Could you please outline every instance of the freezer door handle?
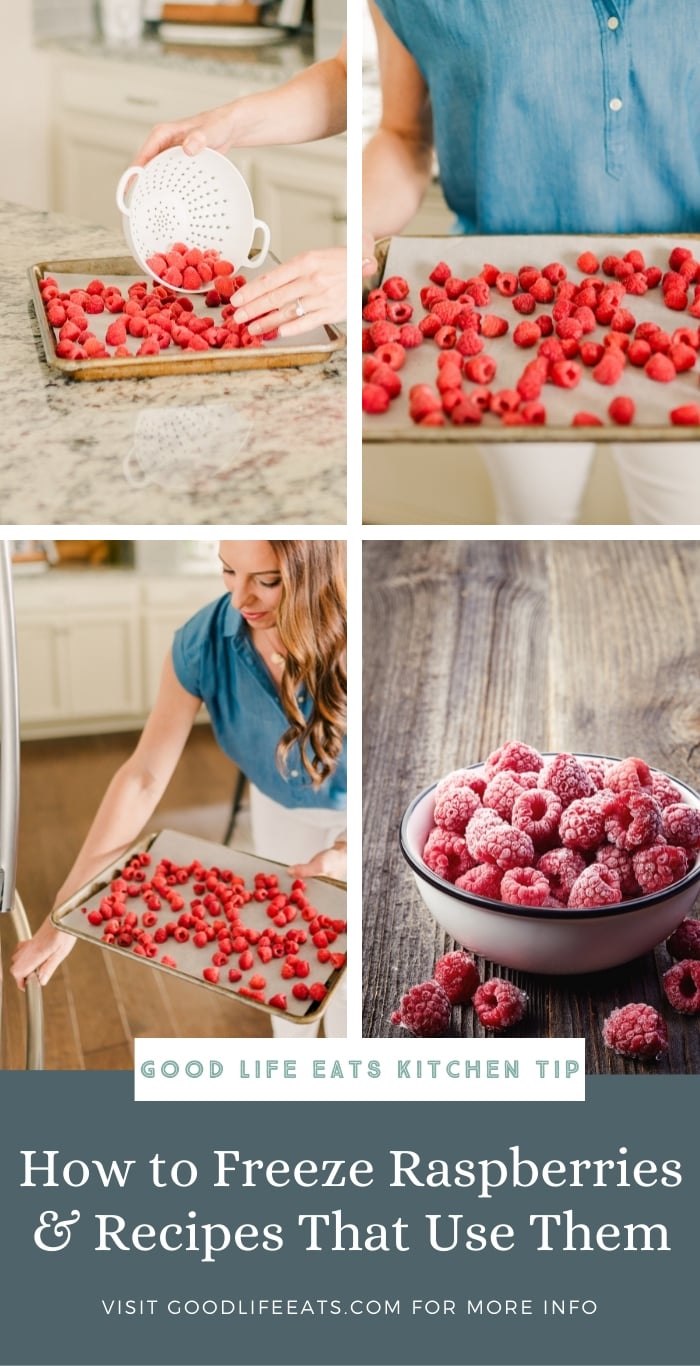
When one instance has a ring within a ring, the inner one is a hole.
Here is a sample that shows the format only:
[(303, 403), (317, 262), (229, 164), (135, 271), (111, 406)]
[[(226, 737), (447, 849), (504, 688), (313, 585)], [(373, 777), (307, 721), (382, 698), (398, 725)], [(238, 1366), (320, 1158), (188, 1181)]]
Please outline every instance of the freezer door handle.
[(11, 565), (10, 542), (4, 539), (0, 544), (0, 913), (11, 912), (14, 903), (19, 802), (19, 711), (16, 637)]

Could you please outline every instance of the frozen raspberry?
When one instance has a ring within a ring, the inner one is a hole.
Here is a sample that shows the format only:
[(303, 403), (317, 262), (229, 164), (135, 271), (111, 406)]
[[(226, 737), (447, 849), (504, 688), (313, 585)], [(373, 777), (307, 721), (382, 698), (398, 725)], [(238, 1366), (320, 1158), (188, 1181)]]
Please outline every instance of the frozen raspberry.
[(682, 802), (671, 805), (667, 805), (662, 812), (662, 826), (663, 834), (670, 844), (683, 847), (695, 855), (700, 849), (700, 811)]
[(676, 372), (675, 368), (671, 360), (667, 356), (657, 353), (651, 357), (643, 369), (648, 378), (657, 382), (666, 383), (670, 382), (675, 378)]
[(700, 961), (689, 958), (677, 963), (663, 975), (662, 983), (665, 994), (672, 1007), (677, 1011), (684, 1014), (700, 1014)]
[(514, 804), (516, 800), (526, 789), (535, 787), (537, 782), (537, 773), (515, 773), (508, 771), (500, 771), (488, 783), (483, 798), (483, 806), (493, 810), (505, 821), (511, 821)]
[(481, 1024), (486, 1028), (495, 1031), (502, 1031), (520, 1022), (525, 1014), (527, 1006), (527, 994), (511, 982), (500, 978), (491, 978), (478, 987), (473, 997), (474, 1009)]
[(494, 864), (480, 864), (469, 870), (456, 880), (455, 886), (468, 893), (498, 901), (500, 900), (500, 889), (503, 873)]
[(666, 775), (655, 773), (652, 776), (652, 792), (662, 810), (667, 806), (682, 802), (682, 795), (680, 791), (671, 781)]
[[(505, 871), (513, 868), (531, 866), (534, 862), (534, 846), (530, 837), (525, 832), (514, 829), (502, 821), (499, 825), (488, 828), (482, 836), (481, 846), (484, 851), (484, 861), (492, 862)], [(477, 821), (480, 813), (477, 813)]]
[(592, 757), (582, 759), (581, 761), (592, 782), (597, 790), (603, 789), (605, 776), (610, 766), (608, 762), (602, 759)]
[(595, 790), (591, 779), (582, 763), (572, 754), (564, 752), (559, 754), (547, 763), (539, 774), (538, 783), (539, 787), (548, 789), (554, 792), (560, 800), (564, 809), (575, 800), (591, 796)]
[(642, 789), (651, 789), (653, 780), (650, 768), (642, 759), (630, 757), (608, 767), (605, 777), (605, 787), (616, 793), (622, 794), (629, 793)]
[(692, 426), (700, 425), (700, 405), (694, 403), (682, 405), (670, 411), (670, 419), (673, 425)]
[(415, 1037), (433, 1037), (444, 1035), (450, 1027), (451, 1007), (450, 1001), (443, 987), (437, 981), (429, 981), (414, 986), (402, 997), (400, 1009), (392, 1014), (392, 1023), (407, 1028)]
[(362, 407), (364, 412), (373, 414), (385, 412), (389, 406), (391, 397), (386, 387), (370, 382), (363, 385), (362, 394)]
[(463, 836), (468, 822), (481, 805), (479, 797), (470, 787), (456, 785), (444, 789), (436, 799), (434, 817), (435, 823), (443, 829)]
[(685, 960), (689, 959), (700, 960), (700, 920), (692, 918), (685, 918), (666, 942), (666, 948), (671, 957), (680, 960)]
[(562, 813), (562, 803), (554, 792), (544, 789), (536, 788), (517, 796), (512, 809), (512, 823), (514, 827), (527, 833), (530, 837), (536, 850), (541, 851), (557, 842), (557, 832)]
[(536, 867), (546, 875), (553, 895), (566, 905), (575, 882), (586, 866), (583, 856), (575, 850), (561, 847), (545, 852), (538, 860)]
[(546, 875), (532, 867), (510, 869), (505, 872), (501, 884), (501, 898), (504, 903), (529, 907), (543, 906), (550, 895), (551, 890)]
[(422, 856), (427, 867), (437, 875), (452, 883), (474, 865), (474, 860), (468, 853), (464, 838), (436, 827), (429, 834)]
[(544, 761), (538, 751), (520, 741), (512, 741), (504, 744), (490, 754), (485, 762), (484, 769), (485, 778), (489, 779), (503, 771), (509, 771), (517, 773), (526, 772), (538, 772), (542, 769)]
[(610, 844), (603, 844), (596, 850), (595, 861), (616, 873), (619, 879), (621, 891), (624, 898), (635, 897), (639, 895), (641, 890), (634, 873), (632, 855), (626, 851)]
[(668, 1051), (668, 1040), (666, 1024), (659, 1012), (645, 1003), (631, 1003), (613, 1011), (603, 1024), (603, 1038), (606, 1045), (619, 1054), (633, 1058), (656, 1059)]
[(605, 835), (605, 813), (603, 805), (597, 794), (591, 797), (577, 800), (571, 803), (563, 814), (559, 826), (561, 842), (564, 846), (586, 851), (592, 851), (598, 848)]
[(633, 399), (623, 396), (618, 396), (612, 400), (608, 408), (608, 412), (613, 421), (620, 425), (629, 425), (633, 421), (635, 413), (635, 404)]
[(620, 794), (608, 807), (605, 817), (605, 831), (609, 840), (624, 850), (633, 851), (654, 845), (661, 834), (662, 821), (661, 812), (652, 794), (641, 789), (637, 792)]
[(474, 863), (495, 862), (490, 857), (488, 851), (492, 834), (496, 831), (509, 828), (499, 815), (493, 809), (481, 808), (475, 814), (467, 825), (465, 836), (467, 850)]
[(434, 978), (443, 989), (452, 1005), (465, 1003), (471, 999), (480, 982), (480, 975), (472, 955), (462, 951), (453, 951), (440, 958), (435, 964)]
[(619, 879), (616, 872), (596, 863), (585, 868), (573, 884), (568, 903), (569, 909), (601, 907), (610, 904), (618, 903), (622, 897)]
[(633, 855), (633, 865), (636, 878), (643, 892), (647, 894), (664, 890), (686, 875), (688, 864), (688, 856), (686, 850), (678, 846), (660, 844), (641, 849)]

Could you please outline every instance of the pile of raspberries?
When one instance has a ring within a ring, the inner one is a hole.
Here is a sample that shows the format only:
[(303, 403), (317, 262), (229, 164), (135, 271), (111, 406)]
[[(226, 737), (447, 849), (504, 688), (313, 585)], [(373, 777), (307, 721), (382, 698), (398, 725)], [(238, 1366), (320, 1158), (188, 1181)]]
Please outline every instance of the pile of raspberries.
[[(402, 276), (391, 276), (369, 294), (362, 314), (367, 326), (363, 332), (363, 410), (368, 413), (383, 413), (403, 390), (399, 373), (410, 350), (431, 339), (438, 349), (436, 385), (416, 384), (409, 389), (409, 415), (418, 426), (430, 427), (479, 425), (488, 413), (506, 427), (546, 424), (547, 416), (542, 396), (547, 384), (566, 389), (577, 388), (587, 367), (598, 385), (617, 386), (629, 365), (643, 370), (649, 380), (662, 384), (695, 367), (700, 346), (700, 332), (689, 322), (666, 330), (653, 321), (639, 321), (628, 305), (658, 287), (671, 316), (684, 312), (693, 323), (700, 318), (700, 264), (689, 249), (677, 246), (670, 253), (667, 272), (647, 264), (641, 251), (634, 249), (619, 257), (610, 254), (601, 263), (590, 250), (579, 256), (576, 264), (583, 277), (578, 283), (569, 279), (565, 265), (555, 261), (541, 269), (526, 264), (516, 274), (486, 263), (478, 276), (464, 279), (454, 276), (448, 263), (438, 262), (419, 294), (425, 314), (416, 325), (408, 282)], [(489, 341), (508, 334), (510, 319), (490, 311), (495, 294), (502, 307), (510, 306), (521, 319), (511, 332), (514, 346), (537, 354), (526, 363), (514, 388), (497, 388), (497, 361), (484, 350)], [(614, 425), (630, 425), (635, 418), (633, 398), (621, 394), (611, 400), (607, 412)], [(700, 404), (690, 401), (669, 411), (673, 425), (700, 425)], [(579, 410), (573, 417), (571, 426), (603, 426), (603, 420), (595, 414)], [(591, 338), (597, 328), (607, 329), (596, 339)]]
[(434, 873), (467, 892), (517, 906), (573, 909), (603, 907), (664, 890), (684, 876), (700, 851), (700, 811), (684, 802), (681, 791), (664, 774), (653, 772), (642, 759), (630, 757), (617, 762), (562, 753), (545, 760), (533, 747), (518, 741), (506, 743), (490, 755), (481, 769), (460, 769), (446, 776), (435, 788), (434, 823), (422, 853), (424, 863)]
[[(275, 874), (255, 873), (251, 887), (231, 869), (205, 868), (197, 859), (184, 867), (164, 858), (153, 868), (150, 854), (136, 853), (114, 878), (97, 908), (81, 907), (89, 923), (100, 930), (103, 943), (125, 949), (141, 957), (159, 959), (161, 966), (176, 969), (178, 946), (188, 943), (207, 954), (209, 961), (202, 971), (203, 980), (214, 985), (228, 981), (239, 996), (286, 1011), (287, 997), (279, 984), (288, 982), (292, 996), (298, 1001), (321, 1002), (327, 994), (325, 982), (312, 979), (315, 962), (335, 970), (345, 965), (346, 955), (331, 948), (340, 935), (346, 933), (346, 921), (320, 914), (305, 896), (307, 888), (302, 878), (293, 880), (289, 893), (282, 890)], [(260, 930), (249, 925), (244, 907), (251, 903), (265, 903), (269, 926)], [(267, 973), (275, 974), (272, 993)]]
[[(197, 314), (190, 297), (177, 297), (177, 288), (196, 288), (187, 272), (196, 268), (187, 266), (183, 273), (174, 267), (167, 267), (163, 277), (169, 283), (150, 285), (140, 280), (130, 285), (125, 297), (117, 286), (94, 279), (83, 289), (60, 290), (55, 277), (48, 275), (42, 278), (39, 286), (48, 321), (57, 336), (56, 353), (62, 359), (75, 360), (154, 356), (172, 346), (186, 352), (260, 347), (278, 335), (276, 330), (253, 336), (246, 326), (233, 322), (234, 307), (227, 301), (246, 283), (243, 275), (232, 275), (230, 262), (203, 260), (196, 269), (200, 272), (225, 267), (228, 273), (211, 275), (212, 287), (205, 295), (206, 308), (222, 308), (219, 317)], [(115, 315), (102, 341), (91, 329), (90, 319), (99, 314)], [(151, 258), (148, 266), (161, 265), (161, 258)], [(204, 255), (196, 250), (189, 255)]]
[(435, 964), (433, 979), (413, 986), (402, 998), (400, 1008), (392, 1014), (392, 1023), (401, 1026), (417, 1037), (434, 1037), (444, 1035), (449, 1031), (453, 1006), (471, 1003), (481, 1024), (487, 1029), (500, 1032), (520, 1022), (526, 1011), (527, 995), (511, 981), (495, 977), (481, 984), (479, 971), (473, 957), (465, 952), (458, 950), (443, 955)]

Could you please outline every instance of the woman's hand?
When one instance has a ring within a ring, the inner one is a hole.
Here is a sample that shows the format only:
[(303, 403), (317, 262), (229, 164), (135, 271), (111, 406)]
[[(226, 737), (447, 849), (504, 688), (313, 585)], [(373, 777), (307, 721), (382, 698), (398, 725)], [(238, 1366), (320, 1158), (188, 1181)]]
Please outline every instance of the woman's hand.
[(48, 918), (31, 939), (20, 942), (13, 955), (11, 963), (11, 972), (20, 990), (25, 989), (27, 979), (35, 972), (41, 986), (48, 982), (56, 969), (74, 947), (75, 937), (56, 929)]
[(205, 148), (211, 148), (224, 154), (234, 141), (234, 114), (232, 104), (224, 106), (174, 122), (163, 123), (155, 126), (134, 160), (134, 164), (144, 166), (155, 156), (171, 147), (181, 146), (187, 154), (193, 156)]
[(332, 878), (345, 883), (347, 875), (347, 845), (345, 839), (340, 839), (329, 849), (322, 851), (313, 857), (309, 862), (291, 867), (287, 871), (294, 877), (309, 877), (320, 876)]
[(375, 244), (373, 235), (365, 230), (362, 235), (362, 278), (364, 279), (375, 274), (378, 268), (378, 264), (375, 254)]
[[(232, 297), (235, 323), (247, 323), (251, 334), (263, 334), (278, 328), (282, 337), (299, 335), (321, 325), (342, 320), (347, 313), (347, 254), (345, 248), (334, 247), (307, 251), (249, 282)], [(304, 310), (298, 314), (298, 305)]]

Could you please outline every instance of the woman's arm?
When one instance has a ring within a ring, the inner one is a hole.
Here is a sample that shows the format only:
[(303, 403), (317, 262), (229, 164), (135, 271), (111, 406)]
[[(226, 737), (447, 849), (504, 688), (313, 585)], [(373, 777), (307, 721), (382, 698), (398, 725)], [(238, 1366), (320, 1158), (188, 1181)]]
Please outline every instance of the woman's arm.
[[(119, 769), (110, 783), (79, 854), (56, 897), (54, 905), (60, 904), (93, 878), (138, 836), (162, 797), (184, 747), (201, 702), (181, 687), (169, 655), (164, 666), (157, 698), (134, 753)], [(35, 971), (43, 985), (73, 946), (75, 937), (57, 930), (47, 918), (31, 940), (21, 942), (13, 956), (11, 972), (22, 990), (28, 976)]]
[(156, 125), (135, 159), (135, 164), (144, 165), (155, 155), (172, 146), (181, 146), (191, 156), (207, 147), (223, 152), (234, 146), (259, 146), (301, 143), (331, 136), (345, 130), (347, 117), (346, 102), (347, 67), (345, 40), (335, 57), (313, 64), (276, 89), (245, 96), (222, 107), (175, 122)]
[(417, 65), (373, 3), (369, 3), (377, 33), (383, 108), (380, 126), (365, 148), (363, 163), (363, 217), (366, 230), (374, 238), (401, 232), (417, 210), (430, 179), (433, 147), (432, 114), (428, 89)]

